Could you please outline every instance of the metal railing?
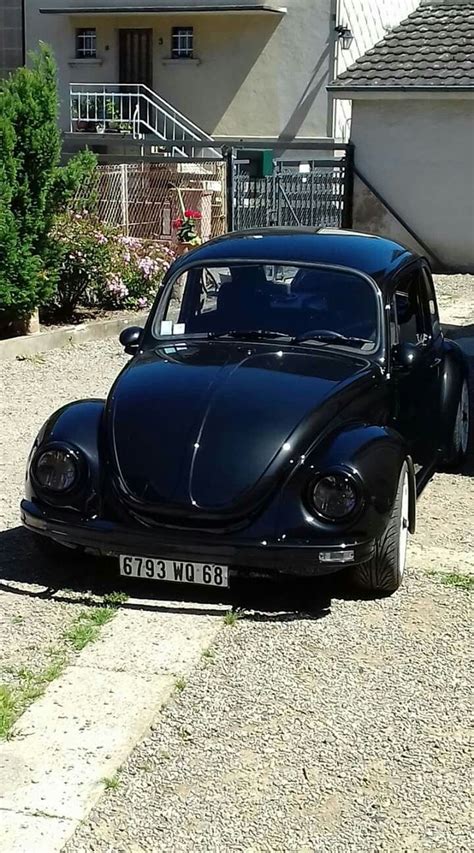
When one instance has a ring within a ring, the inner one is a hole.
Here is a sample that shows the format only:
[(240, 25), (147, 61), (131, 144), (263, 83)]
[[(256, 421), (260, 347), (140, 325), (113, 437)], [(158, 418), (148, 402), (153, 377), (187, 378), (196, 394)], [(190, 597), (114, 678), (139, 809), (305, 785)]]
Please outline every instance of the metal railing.
[(206, 133), (145, 84), (70, 84), (70, 132), (122, 133), (137, 139), (145, 139), (148, 135), (164, 142), (177, 142), (171, 150), (171, 156), (191, 157), (200, 156), (221, 158), (221, 154), (213, 146), (213, 138)]

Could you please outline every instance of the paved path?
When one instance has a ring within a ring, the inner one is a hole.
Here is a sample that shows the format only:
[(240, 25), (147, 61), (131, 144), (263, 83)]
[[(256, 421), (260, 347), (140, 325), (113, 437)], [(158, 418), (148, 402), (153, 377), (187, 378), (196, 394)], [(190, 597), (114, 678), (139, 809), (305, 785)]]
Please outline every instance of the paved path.
[(112, 778), (176, 688), (177, 678), (184, 679), (198, 663), (202, 652), (215, 637), (225, 611), (223, 606), (185, 605), (160, 601), (161, 613), (157, 614), (149, 602), (130, 599), (125, 607), (103, 630), (99, 640), (85, 649), (59, 679), (51, 684), (45, 696), (32, 705), (17, 723), (14, 739), (0, 744), (0, 852), (9, 853), (53, 853), (60, 851), (80, 820), (86, 816), (104, 789), (104, 778)]

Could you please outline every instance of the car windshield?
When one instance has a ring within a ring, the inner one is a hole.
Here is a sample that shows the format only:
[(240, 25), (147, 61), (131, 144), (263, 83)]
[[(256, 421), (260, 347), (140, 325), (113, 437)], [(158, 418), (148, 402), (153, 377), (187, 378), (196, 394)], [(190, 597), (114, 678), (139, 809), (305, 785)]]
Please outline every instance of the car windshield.
[(237, 338), (289, 338), (293, 342), (349, 346), (366, 351), (375, 349), (378, 338), (379, 318), (376, 288), (362, 275), (321, 266), (250, 264), (229, 263), (225, 266), (194, 266), (173, 280), (165, 290), (159, 303), (152, 331), (156, 338), (172, 335), (204, 335), (210, 338), (230, 336)]

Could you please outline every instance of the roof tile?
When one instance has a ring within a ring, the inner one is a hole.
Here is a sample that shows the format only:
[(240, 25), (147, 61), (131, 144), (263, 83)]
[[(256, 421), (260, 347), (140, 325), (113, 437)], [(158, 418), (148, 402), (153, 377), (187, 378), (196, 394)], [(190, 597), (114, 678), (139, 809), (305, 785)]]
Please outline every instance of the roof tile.
[(405, 20), (338, 77), (331, 85), (330, 89), (373, 88), (393, 88), (409, 86), (442, 89), (448, 87), (474, 87), (474, 2), (441, 2), (426, 2), (420, 6)]

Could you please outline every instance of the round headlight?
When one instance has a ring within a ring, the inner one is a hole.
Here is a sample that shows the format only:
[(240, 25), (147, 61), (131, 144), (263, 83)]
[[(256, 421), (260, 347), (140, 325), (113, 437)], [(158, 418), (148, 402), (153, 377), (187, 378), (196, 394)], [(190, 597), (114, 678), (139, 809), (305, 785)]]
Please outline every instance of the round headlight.
[(53, 492), (63, 492), (69, 490), (77, 481), (79, 474), (79, 470), (76, 458), (72, 451), (66, 448), (51, 448), (46, 450), (37, 457), (34, 464), (34, 476), (37, 482), (40, 487)]
[(358, 502), (358, 493), (351, 476), (342, 472), (333, 472), (320, 477), (312, 487), (311, 496), (312, 503), (317, 513), (326, 519), (337, 521), (349, 516), (356, 509)]

